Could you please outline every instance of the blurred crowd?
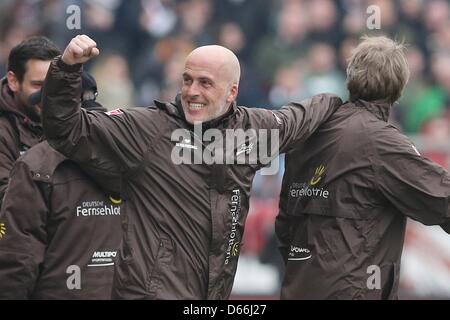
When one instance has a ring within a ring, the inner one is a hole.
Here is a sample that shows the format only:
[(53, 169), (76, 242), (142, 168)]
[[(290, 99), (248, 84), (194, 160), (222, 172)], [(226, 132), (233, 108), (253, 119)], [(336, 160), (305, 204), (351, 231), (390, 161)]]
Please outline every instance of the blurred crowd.
[[(349, 53), (363, 34), (383, 33), (407, 43), (412, 76), (405, 95), (396, 110), (395, 119), (407, 133), (449, 134), (450, 50), (450, 2), (446, 0), (243, 0), (70, 0), (4, 0), (0, 5), (0, 72), (4, 72), (6, 58), (10, 48), (31, 34), (45, 34), (63, 48), (75, 34), (85, 33), (95, 39), (104, 54), (89, 66), (100, 85), (100, 100), (110, 107), (151, 105), (154, 99), (171, 100), (177, 92), (180, 84), (179, 76), (185, 55), (196, 46), (215, 43), (228, 47), (238, 55), (243, 71), (238, 104), (276, 108), (292, 100), (298, 100), (323, 91), (335, 93), (345, 99), (345, 67)], [(70, 5), (77, 5), (80, 9), (81, 29), (69, 30), (66, 23), (71, 16)], [(372, 4), (380, 8), (381, 30), (370, 30), (367, 24), (373, 13), (368, 9)]]
[[(447, 142), (450, 135), (450, 0), (174, 0), (1, 0), (0, 5), (0, 73), (5, 74), (6, 60), (10, 49), (26, 37), (35, 34), (46, 35), (63, 49), (75, 34), (85, 33), (96, 41), (101, 51), (101, 56), (86, 66), (97, 80), (99, 91), (98, 101), (110, 109), (119, 107), (152, 105), (154, 99), (172, 100), (179, 90), (184, 58), (194, 47), (209, 44), (220, 44), (234, 51), (240, 60), (242, 71), (238, 105), (276, 108), (293, 100), (299, 100), (321, 92), (333, 92), (345, 100), (347, 96), (345, 85), (346, 59), (362, 35), (382, 33), (407, 44), (411, 78), (402, 99), (394, 109), (392, 121), (408, 134), (415, 137), (419, 149), (435, 161), (448, 168), (450, 164), (450, 147)], [(246, 229), (243, 253), (281, 267), (273, 237), (273, 222), (278, 209), (278, 198), (282, 172), (275, 176), (257, 176)], [(66, 11), (71, 4), (80, 7), (81, 29), (70, 30), (66, 23), (71, 14)], [(380, 7), (381, 30), (368, 30), (367, 20), (373, 13), (366, 11), (371, 4)]]
[[(8, 51), (22, 39), (33, 34), (43, 34), (54, 40), (62, 49), (75, 34), (86, 33), (96, 40), (103, 53), (90, 67), (100, 85), (100, 100), (110, 108), (135, 105), (142, 106), (151, 105), (154, 99), (170, 100), (175, 96), (180, 84), (179, 76), (186, 53), (196, 46), (215, 43), (228, 47), (238, 55), (243, 71), (239, 99), (241, 105), (275, 108), (292, 100), (298, 100), (320, 92), (333, 92), (346, 99), (345, 80), (346, 59), (362, 34), (382, 33), (407, 43), (412, 76), (404, 97), (396, 109), (395, 119), (407, 133), (449, 134), (450, 50), (450, 2), (446, 0), (276, 0), (138, 0), (131, 1), (115, 0), (21, 0), (17, 1), (5, 0), (0, 5), (0, 70), (3, 74)], [(381, 30), (369, 30), (367, 23), (373, 12), (367, 10), (372, 4), (380, 8)], [(71, 16), (70, 5), (77, 5), (80, 9), (81, 29), (70, 30), (66, 23)]]

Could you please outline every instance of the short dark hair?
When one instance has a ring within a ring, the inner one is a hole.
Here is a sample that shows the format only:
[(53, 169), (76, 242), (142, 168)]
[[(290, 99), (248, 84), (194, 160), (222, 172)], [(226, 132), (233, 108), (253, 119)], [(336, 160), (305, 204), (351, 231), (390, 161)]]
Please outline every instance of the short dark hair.
[(43, 36), (35, 36), (27, 39), (23, 41), (12, 49), (9, 55), (8, 60), (8, 66), (7, 70), (14, 72), (15, 75), (19, 82), (22, 82), (24, 75), (26, 71), (26, 64), (28, 60), (33, 59), (41, 60), (46, 61), (51, 60), (55, 57), (61, 54), (60, 50), (58, 48), (52, 41), (47, 38)]

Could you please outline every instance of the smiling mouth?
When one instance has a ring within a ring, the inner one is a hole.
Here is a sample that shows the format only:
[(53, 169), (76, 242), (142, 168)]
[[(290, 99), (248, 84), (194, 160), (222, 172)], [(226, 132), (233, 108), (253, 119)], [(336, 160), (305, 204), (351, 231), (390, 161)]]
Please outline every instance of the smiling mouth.
[(205, 104), (199, 103), (189, 103), (188, 105), (188, 109), (194, 111), (198, 111), (204, 108), (205, 106)]

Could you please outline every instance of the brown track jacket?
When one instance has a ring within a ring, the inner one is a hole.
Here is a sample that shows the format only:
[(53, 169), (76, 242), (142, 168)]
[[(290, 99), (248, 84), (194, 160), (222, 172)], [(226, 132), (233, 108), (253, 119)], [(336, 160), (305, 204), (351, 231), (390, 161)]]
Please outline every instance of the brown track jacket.
[(286, 166), (280, 200), (280, 213), (276, 220), (276, 232), (281, 244), (281, 250), (286, 262), (286, 272), (282, 286), (281, 299), (397, 299), (401, 255), (405, 232), (406, 216), (428, 225), (445, 224), (450, 222), (450, 176), (444, 169), (420, 155), (409, 139), (387, 122), (390, 106), (359, 101), (342, 105), (310, 138), (305, 144), (286, 156)]
[(114, 264), (121, 239), (120, 206), (103, 193), (74, 163), (50, 147), (47, 142), (42, 142), (31, 149), (17, 161), (13, 168), (9, 185), (4, 200), (4, 205), (0, 214), (0, 221), (3, 231), (0, 235), (0, 299), (110, 299), (113, 279)]
[[(52, 62), (44, 87), (44, 102), (43, 123), (46, 136), (50, 144), (66, 156), (76, 161), (107, 190), (120, 193), (124, 201), (125, 235), (115, 279), (116, 298), (139, 299), (224, 299), (229, 297), (235, 274), (246, 216), (248, 212), (250, 188), (255, 172), (261, 167), (261, 163), (253, 164), (176, 164), (171, 159), (173, 153), (179, 153), (186, 149), (207, 148), (184, 119), (180, 103), (156, 103), (156, 107), (136, 108), (104, 114), (89, 114), (79, 108), (80, 65), (67, 66), (58, 58)], [(320, 95), (299, 104), (293, 104), (278, 111), (233, 106), (228, 113), (219, 119), (204, 124), (204, 128), (215, 128), (220, 130), (222, 141), (227, 129), (273, 129), (279, 131), (279, 150), (284, 152), (304, 141), (341, 103), (339, 97), (328, 95)], [(250, 141), (245, 145), (225, 152), (256, 154), (258, 147), (251, 148)], [(171, 137), (175, 130), (181, 128), (188, 135), (181, 141), (173, 141)], [(113, 183), (118, 176), (121, 180), (121, 184)]]
[(42, 140), (42, 127), (38, 124), (33, 122), (22, 113), (15, 105), (13, 94), (8, 87), (6, 78), (2, 78), (0, 84), (0, 208), (2, 201), (8, 182), (9, 175), (15, 161), (27, 150)]

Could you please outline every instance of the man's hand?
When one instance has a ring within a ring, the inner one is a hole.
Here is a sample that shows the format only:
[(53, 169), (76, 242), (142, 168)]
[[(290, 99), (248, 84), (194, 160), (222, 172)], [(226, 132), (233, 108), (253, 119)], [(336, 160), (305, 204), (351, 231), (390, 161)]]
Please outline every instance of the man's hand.
[(79, 35), (73, 38), (64, 51), (62, 58), (63, 62), (69, 65), (73, 65), (79, 63), (84, 63), (95, 56), (99, 55), (99, 50), (96, 46), (96, 42), (92, 40), (92, 39), (85, 35)]

